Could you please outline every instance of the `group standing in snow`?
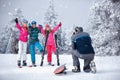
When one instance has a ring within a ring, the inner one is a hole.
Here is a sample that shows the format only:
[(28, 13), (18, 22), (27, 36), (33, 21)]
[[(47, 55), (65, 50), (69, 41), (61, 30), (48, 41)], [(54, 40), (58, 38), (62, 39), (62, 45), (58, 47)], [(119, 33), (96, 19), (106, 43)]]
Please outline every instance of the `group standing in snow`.
[[(35, 25), (37, 24), (36, 21), (32, 21), (30, 25), (30, 22), (28, 25), (28, 21), (24, 19), (23, 20), (22, 26), (20, 26), (17, 18), (15, 19), (16, 25), (16, 26), (19, 30), (20, 32), (19, 41), (18, 45), (19, 45), (18, 57), (17, 62), (19, 67), (21, 68), (22, 64), (21, 66), (22, 59), (23, 61), (23, 66), (27, 66), (26, 59), (27, 61), (26, 53), (28, 38), (28, 34), (29, 36), (29, 47), (31, 56), (31, 60), (32, 64), (31, 67), (36, 67), (36, 62), (35, 51), (35, 47), (37, 47), (39, 51), (43, 53), (44, 51), (41, 44), (39, 43), (38, 34), (39, 33), (43, 34), (45, 38), (47, 37), (47, 41), (45, 46), (47, 49), (47, 59), (48, 65), (54, 66), (54, 64), (52, 64), (52, 53), (53, 51), (56, 55), (56, 45), (54, 37), (54, 34), (62, 25), (61, 21), (57, 26), (55, 26), (52, 30), (48, 23), (45, 25), (45, 29), (44, 30), (42, 25), (38, 25), (38, 27)], [(84, 59), (84, 64), (83, 71), (88, 72), (90, 72), (92, 70), (90, 64), (91, 66), (91, 63), (94, 59), (95, 54), (94, 50), (92, 46), (92, 43), (91, 38), (89, 34), (85, 32), (83, 32), (83, 28), (81, 27), (76, 27), (71, 38), (72, 46), (72, 52), (73, 66), (76, 68), (72, 69), (72, 72), (81, 72), (79, 58)], [(49, 33), (48, 36), (47, 35), (46, 37), (47, 32)]]
[[(18, 65), (21, 69), (22, 64), (21, 66), (21, 62), (23, 59), (23, 66), (27, 66), (26, 59), (27, 59), (26, 57), (26, 53), (28, 38), (28, 34), (29, 36), (29, 47), (31, 56), (31, 60), (32, 64), (31, 67), (34, 66), (32, 67), (36, 67), (36, 61), (35, 52), (35, 48), (36, 46), (41, 53), (43, 52), (43, 49), (40, 43), (39, 44), (38, 33), (42, 33), (44, 36), (45, 38), (46, 36), (46, 31), (50, 31), (49, 32), (48, 38), (46, 46), (48, 54), (47, 53), (47, 57), (48, 65), (54, 66), (54, 64), (52, 64), (52, 53), (53, 51), (56, 55), (56, 45), (54, 37), (54, 33), (59, 29), (60, 26), (61, 28), (62, 23), (61, 25), (61, 21), (57, 26), (55, 26), (52, 30), (48, 24), (45, 25), (45, 31), (42, 26), (43, 25), (38, 25), (40, 26), (36, 27), (36, 21), (32, 21), (30, 25), (30, 22), (29, 25), (28, 22), (28, 21), (24, 19), (23, 21), (23, 25), (21, 26), (20, 26), (17, 18), (15, 19), (16, 25), (17, 29), (18, 28), (20, 32), (19, 42), (18, 46), (19, 45), (18, 57), (17, 62)], [(27, 23), (28, 24), (28, 26), (27, 28)]]

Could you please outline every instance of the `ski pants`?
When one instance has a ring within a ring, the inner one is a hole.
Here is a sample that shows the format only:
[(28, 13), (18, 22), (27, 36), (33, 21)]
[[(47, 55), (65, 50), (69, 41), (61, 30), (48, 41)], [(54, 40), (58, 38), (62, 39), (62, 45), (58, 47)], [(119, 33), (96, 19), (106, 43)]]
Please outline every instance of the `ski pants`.
[(31, 59), (32, 63), (35, 63), (36, 62), (35, 53), (35, 45), (37, 47), (39, 51), (42, 51), (43, 49), (40, 43), (38, 42), (34, 42), (36, 43), (30, 43), (30, 47)]
[(56, 52), (56, 47), (53, 45), (47, 45), (47, 54), (48, 52), (47, 57), (47, 61), (51, 63), (52, 61), (52, 50), (55, 54)]
[(92, 54), (80, 54), (77, 50), (73, 50), (72, 55), (73, 62), (73, 66), (77, 66), (80, 65), (79, 58), (84, 59), (84, 68), (88, 67), (89, 66), (91, 61), (94, 60), (94, 56), (95, 54), (90, 53)]
[(19, 41), (18, 44), (19, 49), (18, 53), (17, 60), (20, 60), (20, 62), (23, 58), (24, 62), (27, 58), (26, 54), (27, 48), (27, 42), (25, 42)]

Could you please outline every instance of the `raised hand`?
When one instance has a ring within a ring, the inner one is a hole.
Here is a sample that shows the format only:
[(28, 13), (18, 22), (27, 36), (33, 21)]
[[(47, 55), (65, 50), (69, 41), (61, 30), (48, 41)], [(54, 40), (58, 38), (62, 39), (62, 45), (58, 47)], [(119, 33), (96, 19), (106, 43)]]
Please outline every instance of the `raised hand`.
[(15, 22), (18, 23), (18, 18), (17, 19), (16, 17)]
[(58, 26), (62, 26), (62, 25), (61, 21), (58, 25)]

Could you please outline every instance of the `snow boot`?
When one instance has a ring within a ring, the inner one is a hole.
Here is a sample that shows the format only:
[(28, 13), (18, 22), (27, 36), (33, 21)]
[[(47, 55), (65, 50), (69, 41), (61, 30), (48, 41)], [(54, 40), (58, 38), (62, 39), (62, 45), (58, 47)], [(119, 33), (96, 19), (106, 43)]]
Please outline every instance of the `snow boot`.
[(48, 62), (48, 65), (53, 66), (55, 65), (50, 62)]
[(76, 65), (74, 69), (72, 69), (72, 72), (76, 73), (81, 72), (80, 67), (80, 65), (77, 66)]
[(23, 61), (23, 66), (27, 66), (26, 60)]
[(91, 70), (90, 65), (89, 65), (85, 67), (84, 66), (83, 71), (87, 73), (91, 72)]
[(37, 66), (34, 61), (32, 64), (33, 67), (36, 67)]
[(21, 61), (19, 59), (17, 62), (18, 67), (21, 68), (22, 68), (21, 63)]
[(28, 66), (31, 67), (36, 67), (38, 66), (34, 63), (36, 62), (32, 62), (32, 65)]
[(90, 65), (91, 71), (92, 73), (96, 73), (97, 69), (96, 71), (96, 66), (94, 61), (91, 61)]

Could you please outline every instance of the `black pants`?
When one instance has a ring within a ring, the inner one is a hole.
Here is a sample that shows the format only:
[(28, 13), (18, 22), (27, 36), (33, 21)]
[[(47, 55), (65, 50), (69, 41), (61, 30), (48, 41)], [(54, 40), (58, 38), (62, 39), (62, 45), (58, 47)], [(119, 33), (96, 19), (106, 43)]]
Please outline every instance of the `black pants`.
[(78, 51), (74, 50), (72, 51), (73, 65), (73, 66), (77, 66), (80, 65), (79, 58), (84, 59), (84, 68), (82, 69), (88, 68), (90, 64), (91, 61), (94, 60), (94, 54), (90, 53), (92, 54), (80, 54)]

